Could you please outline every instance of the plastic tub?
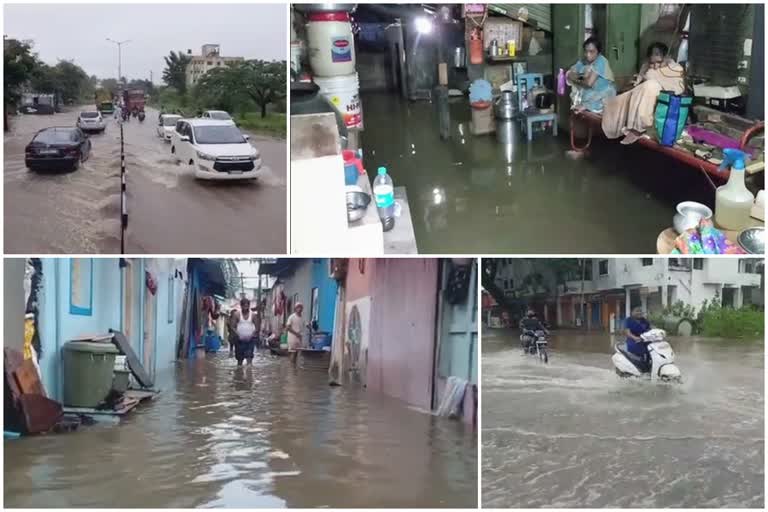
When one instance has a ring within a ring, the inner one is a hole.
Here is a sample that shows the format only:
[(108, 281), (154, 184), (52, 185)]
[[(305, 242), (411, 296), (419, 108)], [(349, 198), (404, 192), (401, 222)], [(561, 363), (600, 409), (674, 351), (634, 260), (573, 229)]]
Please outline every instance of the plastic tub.
[(306, 28), (307, 32), (309, 63), (315, 76), (332, 77), (351, 74), (355, 72), (355, 58), (354, 41), (348, 12), (321, 12), (319, 13), (309, 13)]
[(311, 348), (315, 350), (321, 350), (326, 347), (331, 347), (331, 337), (330, 333), (326, 332), (318, 332), (313, 335), (311, 342)]
[(320, 93), (334, 106), (341, 115), (347, 128), (357, 128), (362, 127), (362, 116), (361, 105), (359, 97), (359, 88), (358, 73), (330, 78), (324, 77), (316, 76), (314, 80), (316, 84), (320, 89)]
[(120, 351), (111, 343), (105, 343), (70, 341), (63, 346), (63, 403), (67, 406), (92, 408), (98, 406), (107, 396), (112, 388), (115, 362), (115, 357)]

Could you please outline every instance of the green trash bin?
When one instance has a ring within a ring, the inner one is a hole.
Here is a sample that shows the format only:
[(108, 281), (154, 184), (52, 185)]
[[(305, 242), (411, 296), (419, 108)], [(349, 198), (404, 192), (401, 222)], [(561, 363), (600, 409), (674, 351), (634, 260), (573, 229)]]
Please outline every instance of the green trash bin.
[(65, 406), (93, 408), (100, 404), (109, 394), (113, 381), (115, 358), (119, 351), (112, 343), (106, 343), (75, 341), (70, 341), (63, 346), (63, 402)]

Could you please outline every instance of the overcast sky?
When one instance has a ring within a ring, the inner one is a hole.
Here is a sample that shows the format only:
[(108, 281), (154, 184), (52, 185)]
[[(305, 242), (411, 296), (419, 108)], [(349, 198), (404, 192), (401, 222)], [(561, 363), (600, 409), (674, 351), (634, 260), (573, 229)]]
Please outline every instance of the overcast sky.
[(287, 60), (287, 4), (227, 4), (223, 5), (201, 4), (47, 4), (6, 5), (4, 7), (4, 34), (15, 39), (34, 40), (34, 49), (45, 63), (54, 64), (60, 59), (73, 60), (89, 74), (104, 78), (117, 78), (117, 46), (104, 39), (109, 38), (119, 41), (129, 39), (130, 43), (123, 45), (122, 58), (122, 74), (129, 79), (149, 79), (151, 69), (154, 82), (159, 84), (164, 66), (164, 58), (171, 50), (180, 51), (193, 50), (193, 54), (200, 54), (200, 48), (204, 43), (220, 44), (222, 56), (241, 56), (247, 59)]

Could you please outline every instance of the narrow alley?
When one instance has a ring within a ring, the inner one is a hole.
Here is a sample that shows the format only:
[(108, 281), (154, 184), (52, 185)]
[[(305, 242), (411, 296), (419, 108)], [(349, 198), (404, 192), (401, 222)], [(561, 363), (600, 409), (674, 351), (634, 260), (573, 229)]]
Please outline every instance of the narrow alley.
[(4, 504), (13, 508), (200, 508), (356, 507), (375, 508), (475, 508), (478, 502), (478, 389), (477, 260), (468, 259), (242, 258), (238, 259), (92, 258), (10, 258), (5, 260), (4, 417)]

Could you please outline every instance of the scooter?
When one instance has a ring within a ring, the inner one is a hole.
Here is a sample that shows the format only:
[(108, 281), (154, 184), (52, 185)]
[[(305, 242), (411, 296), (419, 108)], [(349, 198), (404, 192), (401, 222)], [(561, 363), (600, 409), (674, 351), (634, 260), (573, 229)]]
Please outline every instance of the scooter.
[(653, 329), (640, 336), (647, 345), (650, 364), (643, 358), (628, 351), (625, 342), (616, 343), (612, 360), (617, 374), (622, 377), (641, 377), (648, 378), (652, 381), (672, 382), (681, 383), (682, 379), (681, 372), (675, 364), (675, 354), (671, 346), (666, 340), (666, 331), (659, 329)]
[(548, 364), (548, 342), (546, 332), (542, 330), (530, 331), (532, 330), (524, 330), (521, 335), (520, 338), (523, 349), (526, 354), (537, 355), (541, 361)]

